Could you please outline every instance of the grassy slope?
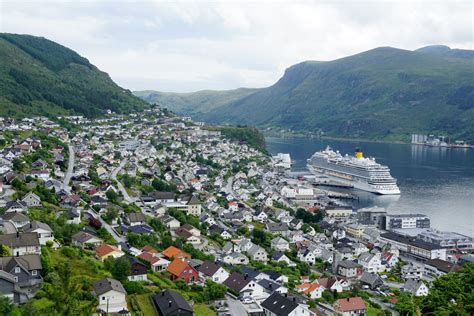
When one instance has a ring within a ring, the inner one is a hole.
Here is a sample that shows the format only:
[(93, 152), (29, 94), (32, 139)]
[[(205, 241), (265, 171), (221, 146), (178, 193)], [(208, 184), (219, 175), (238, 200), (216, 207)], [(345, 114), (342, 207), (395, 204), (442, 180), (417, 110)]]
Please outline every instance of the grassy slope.
[(107, 74), (99, 70), (85, 59), (69, 49), (46, 39), (38, 37), (0, 33), (0, 115), (19, 116), (38, 115), (54, 115), (68, 113), (80, 113), (89, 116), (98, 116), (106, 109), (111, 109), (118, 112), (125, 112), (142, 108), (147, 105), (141, 100), (133, 96), (130, 91), (121, 88), (114, 83)]

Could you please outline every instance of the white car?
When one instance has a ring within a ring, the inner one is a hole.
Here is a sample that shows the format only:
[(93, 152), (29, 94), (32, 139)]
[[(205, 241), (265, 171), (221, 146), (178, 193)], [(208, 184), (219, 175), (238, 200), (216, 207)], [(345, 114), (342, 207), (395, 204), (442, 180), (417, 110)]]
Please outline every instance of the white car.
[(242, 303), (246, 304), (250, 304), (254, 302), (253, 298), (246, 296), (248, 297), (244, 297), (241, 299)]

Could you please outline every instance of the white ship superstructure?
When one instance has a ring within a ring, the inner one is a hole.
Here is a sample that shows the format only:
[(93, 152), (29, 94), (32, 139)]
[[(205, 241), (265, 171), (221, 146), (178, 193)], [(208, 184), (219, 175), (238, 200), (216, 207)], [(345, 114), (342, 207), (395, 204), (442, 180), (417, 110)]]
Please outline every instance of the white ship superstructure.
[(312, 173), (319, 174), (323, 174), (337, 182), (353, 186), (355, 188), (379, 194), (386, 195), (390, 194), (394, 195), (401, 194), (396, 182), (396, 179), (391, 176), (389, 168), (376, 162), (374, 158), (364, 158), (362, 152), (357, 150), (355, 156), (342, 155), (337, 151), (333, 151), (329, 146), (323, 151), (317, 152), (308, 160), (307, 167)]

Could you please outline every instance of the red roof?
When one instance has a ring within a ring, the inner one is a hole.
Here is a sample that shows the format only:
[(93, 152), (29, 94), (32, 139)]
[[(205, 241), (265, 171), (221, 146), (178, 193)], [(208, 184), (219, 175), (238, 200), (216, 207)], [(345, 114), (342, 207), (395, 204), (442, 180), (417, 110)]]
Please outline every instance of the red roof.
[(366, 309), (365, 303), (361, 297), (350, 297), (352, 298), (348, 298), (338, 299), (334, 304), (335, 310), (342, 312), (347, 312), (351, 311), (364, 310)]
[(103, 244), (101, 245), (95, 249), (96, 253), (98, 257), (103, 257), (113, 252), (120, 252), (122, 251), (118, 248), (107, 244)]
[(187, 269), (192, 269), (194, 270), (195, 269), (191, 267), (187, 261), (181, 258), (177, 259), (174, 259), (169, 266), (168, 265), (167, 271), (176, 276), (180, 276), (183, 271)]

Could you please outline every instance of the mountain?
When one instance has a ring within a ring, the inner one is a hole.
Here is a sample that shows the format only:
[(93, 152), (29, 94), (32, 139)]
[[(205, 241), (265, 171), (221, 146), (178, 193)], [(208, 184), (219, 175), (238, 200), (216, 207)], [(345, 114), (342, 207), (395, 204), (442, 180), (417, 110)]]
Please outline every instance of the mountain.
[(259, 89), (239, 88), (240, 89), (219, 91), (213, 90), (206, 90), (189, 93), (182, 93), (162, 92), (150, 90), (140, 91), (134, 91), (133, 94), (152, 104), (158, 104), (182, 115), (189, 115), (197, 119), (205, 118), (208, 113), (226, 104), (247, 96), (257, 91)]
[[(288, 68), (281, 79), (272, 86), (256, 90), (249, 94), (223, 104), (209, 106), (213, 101), (208, 98), (205, 112), (201, 112), (199, 103), (195, 101), (193, 93), (183, 96), (188, 104), (194, 105), (202, 120), (215, 123), (251, 124), (263, 127), (276, 127), (287, 128), (298, 131), (319, 132), (332, 136), (356, 138), (396, 140), (408, 140), (411, 133), (434, 133), (474, 142), (474, 69), (471, 57), (472, 51), (454, 50), (441, 46), (431, 46), (415, 51), (410, 51), (387, 47), (382, 47), (344, 58), (326, 62), (306, 61)], [(180, 111), (170, 104), (169, 109)]]
[(141, 109), (147, 106), (145, 102), (134, 96), (131, 92), (120, 87), (111, 80), (107, 73), (101, 71), (86, 59), (75, 52), (59, 44), (44, 38), (27, 35), (0, 33), (0, 116), (53, 115), (71, 113), (81, 114), (91, 117), (101, 115), (107, 108), (119, 113)]

